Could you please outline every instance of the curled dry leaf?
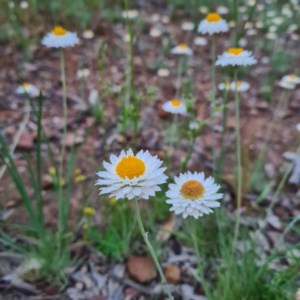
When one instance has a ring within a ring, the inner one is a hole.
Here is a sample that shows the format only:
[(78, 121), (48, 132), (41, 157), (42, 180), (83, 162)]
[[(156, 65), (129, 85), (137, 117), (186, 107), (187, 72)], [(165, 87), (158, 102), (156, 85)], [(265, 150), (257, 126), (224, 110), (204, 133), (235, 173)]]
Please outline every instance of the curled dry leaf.
[(155, 278), (157, 274), (156, 268), (154, 263), (150, 257), (142, 256), (134, 256), (128, 259), (127, 265), (128, 271), (131, 277), (139, 282), (144, 283), (149, 281)]

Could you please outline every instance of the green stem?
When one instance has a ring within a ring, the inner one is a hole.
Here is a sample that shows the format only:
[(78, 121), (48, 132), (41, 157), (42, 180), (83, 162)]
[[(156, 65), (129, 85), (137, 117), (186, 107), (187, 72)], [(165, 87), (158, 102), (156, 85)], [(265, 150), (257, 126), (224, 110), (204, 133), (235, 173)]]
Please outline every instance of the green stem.
[(224, 91), (224, 100), (223, 115), (222, 128), (223, 130), (221, 136), (220, 145), (221, 149), (220, 152), (220, 156), (218, 160), (217, 169), (216, 176), (217, 174), (217, 178), (219, 181), (224, 168), (225, 154), (225, 147), (224, 143), (226, 132), (227, 125), (228, 105), (229, 92), (226, 88)]
[(215, 155), (215, 149), (214, 144), (215, 138), (214, 127), (215, 119), (214, 117), (216, 105), (216, 68), (215, 64), (216, 58), (216, 44), (215, 39), (212, 35), (211, 61), (211, 86), (212, 84), (211, 91), (210, 110), (211, 120), (212, 118), (211, 127), (212, 148), (212, 151), (213, 173), (216, 169), (215, 162), (216, 162)]
[(185, 59), (186, 59), (184, 55), (182, 55), (179, 59), (177, 68), (176, 85), (176, 97), (177, 99), (181, 97), (181, 93), (182, 79), (183, 71), (185, 63)]
[(204, 269), (200, 252), (197, 239), (196, 220), (193, 218), (192, 217), (191, 224), (191, 233), (193, 244), (194, 250), (196, 254), (197, 258), (197, 268), (200, 278), (202, 286), (204, 290), (206, 296), (210, 299), (211, 297), (211, 295), (208, 284), (207, 283), (204, 276)]
[(147, 247), (150, 253), (158, 271), (161, 279), (161, 281), (165, 288), (169, 299), (172, 300), (174, 299), (172, 295), (169, 287), (165, 277), (162, 269), (159, 262), (155, 252), (148, 238), (148, 234), (145, 230), (142, 221), (139, 208), (137, 199), (135, 199), (135, 205), (137, 221), (139, 226), (140, 231), (143, 237)]
[(63, 232), (64, 214), (64, 204), (62, 194), (62, 186), (61, 181), (63, 178), (63, 168), (64, 164), (65, 148), (65, 139), (67, 132), (67, 98), (66, 79), (65, 70), (64, 51), (62, 48), (60, 51), (60, 67), (61, 73), (62, 89), (63, 111), (63, 125), (62, 146), (62, 150), (61, 152), (60, 163), (58, 181), (59, 194), (58, 199), (58, 212), (59, 216), (58, 225), (59, 232), (61, 233)]
[(240, 220), (242, 196), (242, 171), (241, 152), (241, 148), (240, 127), (240, 103), (239, 94), (237, 90), (237, 70), (236, 68), (234, 72), (235, 92), (235, 114), (236, 142), (236, 148), (237, 170), (237, 198), (236, 217), (236, 221), (234, 233), (233, 246), (234, 248), (238, 238), (240, 225)]
[(184, 161), (182, 164), (181, 168), (181, 172), (185, 172), (186, 170), (187, 165), (190, 159), (193, 152), (193, 150), (195, 143), (196, 139), (196, 135), (194, 134), (190, 143), (189, 147), (188, 152)]

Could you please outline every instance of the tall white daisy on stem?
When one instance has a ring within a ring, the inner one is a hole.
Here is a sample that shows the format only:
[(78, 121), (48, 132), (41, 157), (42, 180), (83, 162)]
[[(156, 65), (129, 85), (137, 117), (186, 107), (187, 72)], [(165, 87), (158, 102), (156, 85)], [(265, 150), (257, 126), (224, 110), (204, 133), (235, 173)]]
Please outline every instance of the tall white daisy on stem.
[[(65, 145), (64, 140), (67, 133), (67, 99), (66, 78), (65, 71), (64, 48), (72, 47), (78, 44), (79, 40), (76, 33), (71, 32), (67, 30), (61, 26), (55, 26), (53, 30), (45, 36), (42, 40), (43, 45), (49, 48), (60, 48), (60, 66), (62, 86), (63, 114), (63, 118), (64, 122), (63, 126), (62, 147), (61, 155), (60, 160), (59, 175), (61, 180), (63, 176), (63, 166), (65, 150)], [(60, 233), (62, 232), (67, 220), (65, 213), (64, 202), (61, 195), (62, 191), (62, 187), (60, 185), (59, 192), (60, 196), (59, 205), (59, 220), (58, 224)]]
[[(212, 134), (212, 139), (214, 139), (214, 116), (216, 104), (216, 68), (215, 64), (216, 60), (216, 46), (215, 35), (221, 33), (227, 32), (229, 29), (227, 22), (222, 18), (220, 14), (212, 12), (213, 13), (208, 13), (205, 19), (201, 21), (198, 27), (198, 32), (202, 34), (209, 34), (211, 37), (211, 93), (210, 108), (210, 112), (212, 120), (211, 130)], [(214, 147), (212, 147), (212, 156), (213, 164), (215, 164), (215, 154)]]
[(169, 299), (173, 299), (171, 292), (156, 254), (148, 238), (148, 235), (144, 228), (142, 221), (138, 204), (138, 198), (148, 200), (150, 196), (154, 196), (156, 192), (161, 190), (160, 185), (166, 182), (167, 177), (164, 173), (167, 168), (161, 167), (163, 162), (156, 157), (151, 155), (148, 151), (141, 150), (135, 155), (131, 149), (127, 151), (122, 151), (119, 156), (113, 155), (110, 156), (110, 162), (103, 162), (103, 164), (105, 171), (98, 172), (99, 180), (96, 181), (96, 185), (100, 185), (100, 195), (107, 194), (118, 199), (125, 198), (129, 200), (134, 200), (135, 204), (136, 217), (138, 222), (139, 228), (148, 249), (159, 273), (162, 282), (165, 287)]
[(236, 223), (234, 233), (233, 247), (234, 247), (239, 234), (240, 220), (241, 207), (242, 199), (242, 185), (243, 181), (242, 174), (241, 149), (240, 124), (240, 101), (238, 89), (238, 78), (237, 74), (238, 70), (238, 67), (254, 65), (257, 62), (250, 51), (247, 51), (242, 48), (229, 48), (228, 51), (219, 56), (216, 62), (217, 66), (227, 67), (229, 66), (234, 67), (234, 82), (235, 92), (234, 90), (235, 98), (235, 116), (236, 148), (237, 170), (237, 202), (236, 219)]
[(221, 206), (219, 200), (223, 198), (223, 194), (218, 192), (220, 187), (212, 177), (205, 178), (204, 172), (193, 172), (195, 173), (189, 172), (178, 174), (180, 175), (174, 178), (174, 183), (169, 184), (169, 188), (166, 194), (168, 199), (165, 201), (171, 205), (170, 211), (174, 211), (176, 215), (182, 215), (184, 219), (191, 216), (191, 234), (195, 251), (198, 259), (198, 267), (201, 283), (207, 296), (209, 295), (210, 291), (204, 277), (203, 266), (203, 261), (202, 261), (198, 245), (197, 236), (197, 225), (196, 220), (205, 215), (212, 213), (214, 208)]

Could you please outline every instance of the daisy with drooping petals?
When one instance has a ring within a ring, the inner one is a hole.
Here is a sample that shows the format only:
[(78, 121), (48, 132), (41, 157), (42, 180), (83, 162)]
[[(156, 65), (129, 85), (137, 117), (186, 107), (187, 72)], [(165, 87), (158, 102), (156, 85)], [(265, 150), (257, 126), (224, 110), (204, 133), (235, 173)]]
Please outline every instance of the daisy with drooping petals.
[(185, 43), (182, 43), (178, 45), (171, 50), (171, 53), (174, 54), (183, 55), (187, 55), (189, 56), (193, 54), (193, 53), (192, 49), (188, 47)]
[(61, 48), (72, 47), (78, 44), (79, 40), (76, 33), (70, 32), (61, 26), (55, 26), (54, 29), (43, 38), (42, 43), (45, 46), (49, 48)]
[(198, 173), (185, 172), (174, 178), (175, 183), (169, 184), (169, 189), (166, 194), (168, 198), (166, 202), (173, 206), (169, 209), (175, 212), (175, 214), (182, 214), (184, 219), (188, 217), (188, 216), (192, 216), (197, 219), (205, 214), (213, 212), (212, 208), (220, 207), (220, 203), (216, 200), (221, 200), (224, 194), (218, 193), (220, 186), (216, 184), (213, 178), (209, 177), (205, 179), (204, 172)]
[(230, 89), (233, 91), (237, 90), (239, 92), (243, 92), (247, 91), (250, 87), (250, 84), (248, 82), (244, 81), (239, 81), (235, 82), (233, 81), (230, 85)]
[(21, 95), (24, 94), (28, 94), (29, 96), (36, 97), (38, 96), (40, 92), (38, 88), (32, 84), (28, 83), (24, 83), (16, 88), (16, 93)]
[(202, 34), (206, 34), (213, 35), (213, 34), (227, 32), (229, 29), (227, 22), (224, 20), (222, 18), (219, 13), (209, 13), (203, 21), (201, 21), (198, 27), (198, 32)]
[(114, 197), (117, 199), (126, 198), (129, 200), (136, 198), (148, 199), (150, 196), (154, 196), (156, 192), (161, 190), (159, 185), (166, 182), (167, 177), (163, 172), (167, 169), (160, 166), (164, 163), (156, 157), (158, 156), (153, 156), (147, 151), (140, 150), (135, 156), (131, 148), (127, 151), (122, 151), (119, 156), (113, 155), (110, 156), (110, 162), (104, 162), (103, 165), (106, 171), (101, 171), (96, 174), (101, 178), (96, 181), (96, 185), (100, 185), (100, 195), (105, 194), (110, 194), (110, 197)]
[(251, 65), (256, 64), (257, 60), (253, 57), (252, 52), (244, 50), (243, 48), (229, 48), (227, 52), (225, 52), (221, 55), (219, 55), (215, 65), (217, 65), (225, 67), (226, 66), (247, 66)]
[(162, 107), (164, 111), (174, 114), (180, 114), (185, 115), (187, 111), (186, 105), (181, 101), (176, 99), (172, 99), (164, 103)]

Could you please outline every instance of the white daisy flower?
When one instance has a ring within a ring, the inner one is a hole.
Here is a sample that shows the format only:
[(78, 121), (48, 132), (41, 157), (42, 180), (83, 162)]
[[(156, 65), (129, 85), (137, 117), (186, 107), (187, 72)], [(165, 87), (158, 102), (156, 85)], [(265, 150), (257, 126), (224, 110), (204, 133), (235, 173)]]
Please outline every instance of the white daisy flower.
[(296, 88), (296, 84), (293, 83), (289, 81), (285, 80), (280, 80), (278, 83), (278, 85), (282, 88), (292, 90)]
[(157, 75), (160, 77), (166, 77), (170, 76), (170, 70), (169, 70), (165, 68), (160, 68), (159, 70), (158, 68)]
[(231, 86), (230, 82), (228, 81), (221, 83), (218, 85), (218, 89), (223, 91), (224, 90), (229, 91)]
[(90, 74), (90, 70), (86, 68), (82, 68), (84, 69), (80, 69), (76, 72), (76, 76), (80, 79), (87, 78)]
[(138, 10), (132, 9), (130, 11), (129, 9), (127, 13), (127, 11), (123, 11), (121, 15), (122, 15), (122, 17), (126, 19), (126, 18), (131, 19), (131, 20), (136, 18), (139, 14)]
[(296, 85), (299, 84), (300, 84), (300, 77), (296, 74), (291, 74), (283, 76), (283, 78), (281, 80), (289, 82)]
[(253, 57), (252, 52), (244, 50), (243, 48), (229, 48), (227, 52), (225, 52), (221, 55), (219, 55), (215, 65), (217, 65), (225, 67), (226, 66), (246, 66), (255, 64), (257, 62), (255, 58)]
[(54, 29), (43, 38), (42, 43), (45, 46), (49, 48), (53, 47), (56, 48), (61, 48), (72, 47), (78, 44), (79, 40), (76, 33), (70, 32), (68, 31), (64, 28), (60, 26), (55, 26)]
[(93, 39), (95, 35), (93, 31), (89, 29), (85, 30), (84, 30), (82, 34), (82, 37), (85, 39), (90, 40), (88, 39)]
[(186, 21), (188, 22), (183, 22), (181, 25), (181, 29), (184, 31), (193, 31), (195, 26), (196, 25), (192, 22), (190, 22)]
[(229, 13), (229, 9), (227, 7), (223, 6), (218, 6), (216, 10), (217, 12), (218, 13), (222, 15), (228, 14)]
[(250, 87), (250, 84), (248, 82), (244, 81), (237, 81), (237, 83), (234, 82), (234, 81), (230, 84), (230, 88), (233, 92), (234, 91), (237, 89), (238, 92), (243, 92), (247, 91)]
[(197, 173), (186, 172), (174, 178), (175, 183), (169, 184), (169, 189), (166, 194), (168, 198), (166, 202), (172, 205), (169, 211), (174, 211), (176, 215), (181, 214), (183, 215), (183, 218), (187, 218), (188, 216), (192, 216), (197, 219), (205, 214), (213, 212), (212, 208), (219, 207), (220, 203), (216, 200), (221, 200), (224, 194), (218, 193), (220, 186), (216, 184), (213, 178), (209, 177), (205, 179), (205, 176), (203, 172)]
[(40, 93), (39, 89), (35, 86), (32, 84), (28, 83), (24, 83), (16, 88), (16, 93), (22, 95), (27, 94), (32, 97), (37, 97)]
[(196, 37), (193, 42), (195, 45), (199, 46), (203, 46), (207, 45), (207, 39), (202, 37)]
[(212, 35), (218, 33), (227, 32), (229, 29), (227, 22), (224, 20), (222, 18), (218, 13), (209, 13), (204, 20), (201, 21), (198, 27), (198, 32), (202, 34), (207, 34)]
[(166, 102), (162, 105), (162, 109), (167, 112), (174, 114), (178, 114), (185, 115), (187, 111), (186, 106), (182, 101), (175, 99), (173, 99)]
[(158, 186), (166, 182), (167, 177), (164, 173), (166, 168), (161, 167), (163, 162), (156, 157), (158, 156), (153, 156), (147, 151), (140, 150), (135, 156), (131, 148), (127, 151), (122, 151), (119, 156), (113, 155), (110, 156), (110, 162), (103, 162), (103, 165), (106, 171), (101, 171), (97, 173), (100, 179), (96, 181), (96, 185), (100, 185), (100, 195), (106, 194), (110, 194), (110, 197), (114, 197), (117, 199), (126, 198), (130, 200), (136, 197), (144, 199), (148, 199), (150, 196), (154, 196), (156, 192), (162, 189)]
[(178, 45), (171, 50), (171, 52), (172, 54), (187, 55), (189, 56), (193, 54), (193, 53), (192, 49), (188, 47), (185, 43), (182, 43)]

